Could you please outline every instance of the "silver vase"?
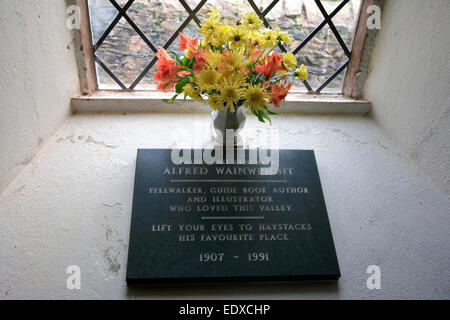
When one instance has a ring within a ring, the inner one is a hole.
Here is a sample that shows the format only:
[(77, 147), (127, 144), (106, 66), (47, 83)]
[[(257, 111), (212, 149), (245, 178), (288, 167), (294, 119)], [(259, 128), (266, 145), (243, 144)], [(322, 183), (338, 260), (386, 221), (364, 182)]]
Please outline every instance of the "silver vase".
[(241, 106), (237, 107), (234, 113), (230, 112), (227, 108), (223, 107), (222, 109), (218, 111), (216, 110), (212, 112), (213, 127), (214, 135), (216, 142), (225, 146), (226, 136), (226, 130), (230, 129), (234, 130), (234, 146), (238, 145), (240, 140), (239, 133), (244, 127), (246, 121), (246, 117), (243, 110), (245, 108)]

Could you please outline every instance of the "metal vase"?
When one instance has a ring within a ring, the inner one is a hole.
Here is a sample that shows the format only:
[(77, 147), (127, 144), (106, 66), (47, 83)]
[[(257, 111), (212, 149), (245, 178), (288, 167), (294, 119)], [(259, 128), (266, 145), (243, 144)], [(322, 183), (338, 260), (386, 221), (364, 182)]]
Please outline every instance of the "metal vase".
[(219, 111), (216, 110), (212, 112), (213, 126), (215, 138), (218, 143), (225, 145), (226, 137), (226, 130), (230, 129), (234, 130), (234, 146), (237, 146), (239, 140), (238, 133), (242, 130), (245, 125), (246, 119), (242, 105), (236, 108), (234, 113), (230, 112), (227, 108), (224, 107)]

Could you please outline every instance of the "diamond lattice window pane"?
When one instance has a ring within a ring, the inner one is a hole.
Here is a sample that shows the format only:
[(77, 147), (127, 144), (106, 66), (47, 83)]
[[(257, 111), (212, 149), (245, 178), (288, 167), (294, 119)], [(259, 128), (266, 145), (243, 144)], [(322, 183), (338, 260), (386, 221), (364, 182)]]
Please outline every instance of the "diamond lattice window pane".
[(193, 10), (200, 2), (200, 0), (186, 0), (186, 2), (191, 9)]
[(97, 42), (117, 15), (118, 11), (114, 7), (109, 0), (89, 0), (89, 8), (91, 19), (91, 27), (93, 40), (94, 44)]
[(157, 48), (162, 48), (172, 35), (189, 16), (182, 4), (177, 0), (151, 1), (142, 1), (142, 0), (134, 3), (127, 12), (128, 15)]
[[(309, 75), (308, 80), (313, 89), (316, 89), (332, 75), (339, 67), (345, 63), (348, 59), (328, 25), (326, 25), (297, 55), (298, 62), (304, 64), (308, 67)], [(330, 83), (327, 87), (328, 90), (337, 91), (341, 88), (344, 74), (342, 71), (341, 74)], [(297, 81), (296, 86), (300, 86), (300, 81)]]
[[(322, 0), (321, 2), (327, 13), (330, 14), (341, 4), (342, 0)], [(357, 1), (350, 0), (350, 2), (359, 2), (362, 0), (355, 0)]]
[(359, 14), (361, 4), (361, 0), (351, 0), (347, 5), (342, 8), (332, 19), (335, 26), (348, 48), (351, 50), (351, 46), (355, 29)]
[(108, 74), (97, 62), (95, 63), (97, 76), (98, 81), (99, 89), (112, 90), (120, 90), (121, 88)]
[[(97, 53), (114, 74), (122, 80), (126, 85), (132, 84), (142, 71), (153, 59), (154, 53), (123, 18), (113, 30), (112, 33), (98, 49)], [(163, 47), (178, 28), (190, 15), (179, 0), (136, 0), (127, 11), (127, 14), (157, 48)], [(324, 18), (315, 0), (279, 0), (266, 15), (266, 19), (272, 28), (279, 28), (283, 31), (291, 33), (295, 43), (285, 46), (288, 51), (292, 51), (319, 25), (323, 22)], [(298, 52), (297, 56), (300, 63), (304, 63), (310, 70), (309, 80), (315, 90), (348, 59), (328, 25), (326, 25), (317, 35)], [(248, 0), (208, 0), (198, 12), (196, 17), (201, 23), (207, 18), (207, 14), (214, 5), (219, 9), (227, 23), (234, 23), (245, 12), (254, 10)], [(349, 50), (358, 16), (361, 0), (351, 0), (331, 19)], [(116, 16), (118, 12), (108, 0), (89, 0), (89, 4), (94, 42), (98, 40)], [(156, 71), (155, 65), (144, 75), (137, 88), (147, 87), (155, 84), (153, 77)], [(340, 5), (343, 0), (321, 0), (328, 15)], [(184, 30), (188, 36), (197, 36), (199, 28), (196, 21), (191, 20)], [(327, 89), (340, 90), (345, 73), (344, 71), (328, 85)], [(269, 7), (274, 1), (270, 0), (254, 0), (255, 6), (262, 11)], [(104, 71), (99, 69), (99, 83), (112, 84), (111, 79)], [(186, 0), (187, 4), (192, 11), (200, 4), (202, 0)], [(169, 50), (178, 51), (179, 39), (177, 38), (168, 46)], [(129, 0), (115, 0), (123, 8)], [(305, 90), (301, 82), (297, 81), (296, 86)], [(280, 47), (275, 49), (280, 53)]]
[(116, 0), (117, 3), (122, 7), (123, 7), (127, 4), (129, 0)]
[[(127, 87), (130, 86), (155, 55), (153, 52), (125, 19), (121, 19), (96, 52), (96, 54), (105, 64)], [(104, 73), (99, 73), (99, 85), (110, 84), (110, 77)]]

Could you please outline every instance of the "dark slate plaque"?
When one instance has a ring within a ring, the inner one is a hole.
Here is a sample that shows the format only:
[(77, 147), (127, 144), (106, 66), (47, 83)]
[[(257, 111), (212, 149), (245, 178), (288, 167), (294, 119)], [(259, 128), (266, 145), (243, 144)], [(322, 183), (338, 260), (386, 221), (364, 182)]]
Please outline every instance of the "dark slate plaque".
[(171, 158), (171, 150), (157, 149), (139, 149), (137, 159), (127, 273), (127, 284), (181, 282), (263, 281), (318, 280), (336, 280), (341, 277), (315, 158), (314, 151), (290, 150), (279, 150), (279, 170), (276, 175), (261, 175), (259, 169), (267, 166), (251, 164), (191, 164), (173, 165)]

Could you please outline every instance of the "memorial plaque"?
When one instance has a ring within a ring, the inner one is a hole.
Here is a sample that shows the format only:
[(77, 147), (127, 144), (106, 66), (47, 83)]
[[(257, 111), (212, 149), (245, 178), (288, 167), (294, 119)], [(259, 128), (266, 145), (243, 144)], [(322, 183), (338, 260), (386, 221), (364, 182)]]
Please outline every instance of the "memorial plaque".
[[(247, 161), (257, 154), (255, 150), (244, 150), (247, 162), (243, 164), (173, 164), (170, 150), (158, 149), (139, 149), (137, 157), (127, 273), (127, 284), (180, 282), (259, 281), (323, 280), (338, 280), (340, 273), (316, 162), (314, 151), (279, 150), (279, 165), (273, 175), (265, 175), (268, 165)], [(192, 150), (192, 159), (195, 152), (204, 152), (201, 150)]]

